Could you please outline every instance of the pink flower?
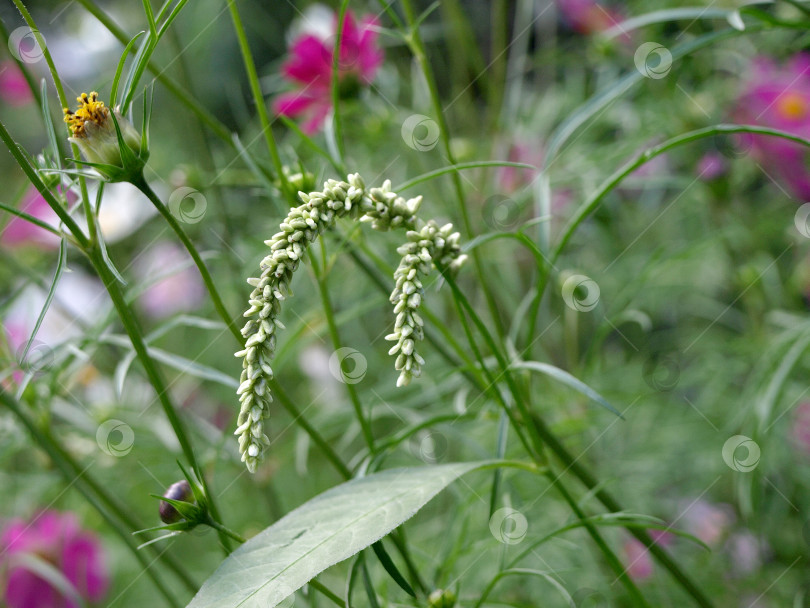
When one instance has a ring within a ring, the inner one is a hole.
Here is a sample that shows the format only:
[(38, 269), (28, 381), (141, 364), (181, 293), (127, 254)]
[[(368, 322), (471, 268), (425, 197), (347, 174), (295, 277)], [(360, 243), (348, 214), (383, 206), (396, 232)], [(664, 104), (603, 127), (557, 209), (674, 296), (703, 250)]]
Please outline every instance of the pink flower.
[[(804, 138), (810, 138), (810, 54), (798, 53), (781, 68), (768, 58), (760, 57), (753, 61), (751, 75), (738, 99), (734, 112), (734, 118), (738, 123), (753, 124), (783, 130)], [(783, 183), (795, 196), (804, 200), (810, 200), (810, 176), (806, 163), (807, 147), (771, 136), (746, 135), (743, 139), (752, 149), (754, 155), (773, 178)]]
[(109, 581), (105, 557), (98, 539), (91, 533), (81, 530), (74, 514), (54, 511), (45, 511), (28, 522), (18, 518), (8, 522), (0, 535), (0, 546), (5, 582), (5, 600), (9, 608), (73, 608), (78, 605), (74, 597), (68, 597), (25, 565), (24, 556), (32, 556), (46, 562), (60, 572), (73, 588), (78, 596), (89, 602), (100, 602), (107, 592)]
[[(507, 166), (498, 167), (496, 174), (499, 190), (503, 193), (511, 193), (531, 183), (539, 173), (530, 169)], [(516, 142), (510, 145), (506, 160), (513, 162), (529, 164), (539, 167), (543, 165), (543, 152), (539, 145), (531, 145), (524, 142)]]
[(12, 106), (20, 106), (28, 104), (33, 100), (33, 96), (27, 82), (24, 77), (22, 72), (16, 63), (12, 61), (4, 61), (0, 63), (0, 99)]
[(810, 455), (810, 402), (804, 402), (797, 406), (793, 414), (793, 424), (791, 430), (791, 436), (795, 447), (809, 457)]
[(144, 282), (156, 281), (140, 296), (139, 303), (145, 314), (154, 319), (161, 319), (182, 312), (188, 312), (198, 308), (205, 296), (206, 291), (198, 271), (185, 251), (179, 246), (169, 242), (163, 242), (157, 244), (145, 253), (143, 258), (138, 261), (136, 272)]
[[(629, 576), (638, 581), (646, 580), (652, 576), (654, 568), (653, 562), (648, 550), (642, 543), (634, 538), (630, 538), (624, 543), (623, 548), (627, 565), (626, 570)], [(649, 530), (649, 534), (655, 543), (662, 546), (667, 546), (672, 543), (673, 535), (665, 531), (659, 530)]]
[(736, 519), (733, 510), (729, 505), (713, 503), (700, 499), (696, 501), (684, 501), (683, 507), (684, 511), (683, 519), (686, 531), (712, 547), (717, 546), (722, 539), (728, 534), (730, 528)]
[(722, 154), (715, 152), (708, 152), (699, 159), (696, 169), (699, 178), (705, 181), (712, 181), (720, 177), (726, 173), (728, 169), (728, 164)]
[(615, 11), (603, 7), (592, 0), (558, 0), (558, 7), (565, 21), (572, 30), (582, 34), (591, 34), (601, 32), (614, 26), (623, 21), (623, 17)]
[[(61, 238), (21, 218), (14, 216), (5, 226), (0, 237), (0, 243), (7, 247), (17, 247), (25, 245), (34, 245), (42, 249), (57, 249)], [(55, 227), (58, 225), (58, 217), (38, 191), (32, 186), (26, 193), (19, 206), (20, 210)]]
[[(332, 108), (331, 92), (332, 68), (334, 53), (334, 35), (326, 39), (314, 33), (303, 33), (293, 40), (288, 58), (282, 66), (282, 75), (299, 89), (278, 96), (272, 105), (276, 114), (291, 117), (301, 116), (305, 121), (302, 128), (305, 133), (311, 134), (319, 130)], [(372, 17), (364, 17), (358, 26), (351, 12), (346, 11), (341, 42), (338, 72), (341, 99), (356, 96), (362, 86), (367, 86), (373, 81), (377, 71), (383, 60), (383, 54), (377, 45), (377, 33), (372, 29), (378, 22)], [(335, 17), (331, 32), (337, 33), (337, 20)]]

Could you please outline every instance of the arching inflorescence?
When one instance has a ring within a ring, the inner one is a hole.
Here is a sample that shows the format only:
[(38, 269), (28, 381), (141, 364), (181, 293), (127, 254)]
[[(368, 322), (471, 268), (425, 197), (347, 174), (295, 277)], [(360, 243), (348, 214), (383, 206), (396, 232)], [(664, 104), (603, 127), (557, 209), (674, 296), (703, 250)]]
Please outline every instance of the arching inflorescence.
[(417, 311), (422, 299), (422, 278), (428, 273), (435, 262), (451, 270), (456, 270), (465, 261), (459, 246), (459, 235), (450, 224), (441, 227), (434, 221), (423, 222), (416, 215), (423, 197), (405, 200), (392, 191), (389, 180), (380, 188), (367, 189), (359, 174), (352, 174), (344, 181), (328, 180), (321, 191), (299, 194), (302, 204), (292, 209), (281, 223), (279, 232), (266, 242), (272, 251), (262, 260), (260, 277), (247, 279), (253, 289), (249, 301), (250, 306), (244, 315), (248, 320), (242, 331), (246, 347), (235, 355), (244, 359), (238, 391), (241, 407), (235, 434), (239, 436), (240, 453), (248, 469), (253, 473), (270, 441), (264, 431), (264, 420), (268, 417), (272, 400), (267, 382), (274, 377), (270, 364), (275, 352), (277, 330), (285, 328), (280, 320), (281, 304), (291, 294), (290, 281), (309, 245), (321, 234), (333, 227), (338, 218), (351, 218), (370, 223), (376, 230), (407, 229), (407, 242), (396, 250), (403, 256), (394, 276), (396, 285), (390, 297), (396, 316), (395, 331), (386, 338), (397, 342), (388, 353), (397, 355), (396, 368), (400, 373), (397, 386), (407, 385), (413, 377), (419, 376), (424, 359), (416, 352), (416, 343), (423, 338), (423, 322)]

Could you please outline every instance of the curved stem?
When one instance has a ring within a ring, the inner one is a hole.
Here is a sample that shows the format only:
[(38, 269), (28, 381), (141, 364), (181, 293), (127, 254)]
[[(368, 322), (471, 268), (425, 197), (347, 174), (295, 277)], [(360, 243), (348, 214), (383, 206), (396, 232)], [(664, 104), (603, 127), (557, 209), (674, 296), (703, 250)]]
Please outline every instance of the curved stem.
[(235, 319), (229, 314), (215, 285), (212, 277), (196, 248), (171, 212), (154, 192), (141, 175), (133, 184), (146, 195), (161, 215), (170, 226), (181, 241), (192, 258), (198, 269), (216, 310), (238, 342), (243, 345), (244, 339), (235, 323)]
[[(337, 325), (335, 321), (333, 309), (327, 286), (327, 275), (325, 259), (322, 269), (318, 269), (318, 265), (313, 256), (312, 265), (319, 291), (333, 347), (338, 351), (341, 347), (341, 341)], [(375, 454), (374, 438), (369, 421), (364, 411), (355, 386), (353, 382), (344, 382), (368, 448), (371, 454)], [(325, 258), (325, 244), (321, 238), (321, 248)]]
[[(92, 249), (87, 252), (89, 258), (102, 281), (112, 301), (150, 382), (157, 393), (157, 397), (176, 436), (186, 459), (201, 481), (209, 502), (209, 507), (212, 517), (218, 521), (221, 519), (213, 494), (208, 487), (205, 477), (194, 452), (183, 423), (170, 399), (167, 385), (161, 373), (148, 353), (141, 329), (137, 320), (126, 300), (120, 285), (107, 266), (98, 249)], [(226, 554), (230, 552), (230, 544), (227, 536), (220, 531), (219, 536)]]
[(246, 539), (234, 531), (213, 519), (210, 517), (206, 523), (210, 526), (214, 528), (218, 531), (226, 535), (238, 543), (241, 544), (246, 542)]
[(85, 475), (87, 468), (76, 472), (65, 460), (60, 452), (56, 450), (46, 434), (26, 415), (18, 402), (4, 390), (0, 389), (0, 401), (19, 420), (32, 436), (38, 445), (47, 452), (51, 459), (67, 482), (74, 486), (95, 509), (121, 539), (163, 596), (171, 607), (180, 608), (181, 604), (173, 595), (151, 566), (153, 562), (149, 562), (143, 552), (139, 551), (129, 532), (123, 529), (87, 489)]

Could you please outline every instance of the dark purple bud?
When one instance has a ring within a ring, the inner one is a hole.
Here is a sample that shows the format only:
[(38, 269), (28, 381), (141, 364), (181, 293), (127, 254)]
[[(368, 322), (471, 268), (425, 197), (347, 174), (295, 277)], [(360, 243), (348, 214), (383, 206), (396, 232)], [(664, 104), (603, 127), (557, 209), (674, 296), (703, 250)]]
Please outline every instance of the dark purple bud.
[[(175, 483), (170, 486), (163, 495), (164, 498), (189, 502), (193, 502), (193, 494), (189, 482), (185, 479)], [(167, 524), (175, 523), (182, 519), (182, 515), (172, 505), (165, 501), (161, 501), (159, 507), (159, 514), (162, 521)]]

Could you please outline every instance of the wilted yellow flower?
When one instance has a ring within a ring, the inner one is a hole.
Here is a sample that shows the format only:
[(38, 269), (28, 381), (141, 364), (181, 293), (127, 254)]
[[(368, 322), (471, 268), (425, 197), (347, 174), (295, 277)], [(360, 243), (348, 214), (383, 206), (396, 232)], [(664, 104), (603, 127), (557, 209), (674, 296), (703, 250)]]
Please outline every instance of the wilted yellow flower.
[(98, 97), (98, 93), (92, 92), (88, 94), (84, 93), (76, 99), (80, 104), (75, 112), (64, 107), (64, 119), (73, 134), (69, 141), (78, 145), (88, 164), (110, 181), (131, 181), (131, 177), (141, 174), (149, 153), (142, 149), (142, 139), (135, 127), (115, 109), (111, 111)]

